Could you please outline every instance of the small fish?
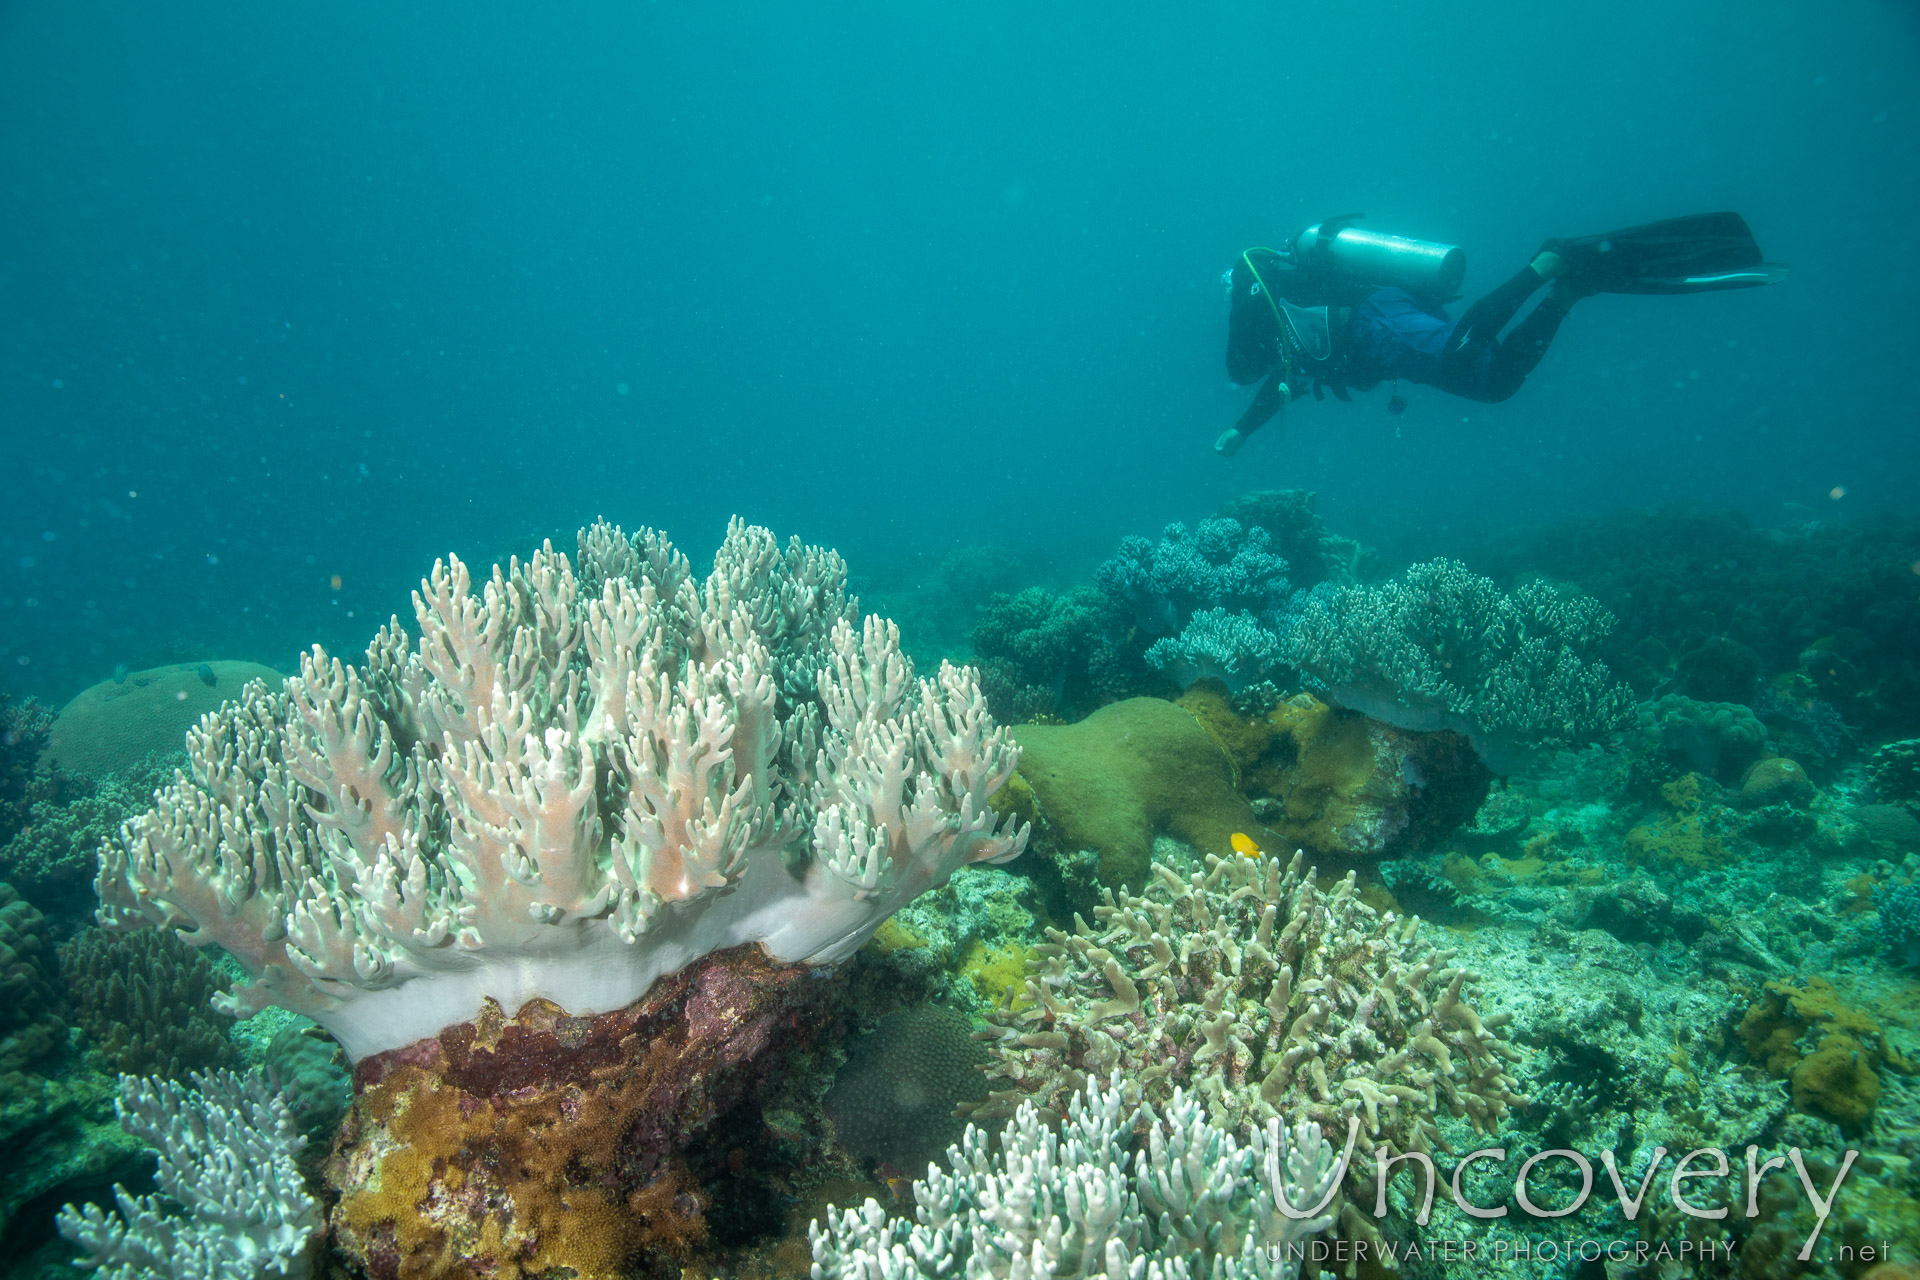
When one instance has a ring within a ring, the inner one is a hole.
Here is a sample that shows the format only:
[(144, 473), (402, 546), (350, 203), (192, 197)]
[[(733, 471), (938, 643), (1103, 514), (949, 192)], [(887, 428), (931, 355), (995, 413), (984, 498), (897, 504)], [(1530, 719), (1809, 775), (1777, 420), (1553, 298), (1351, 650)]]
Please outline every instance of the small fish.
[(910, 1202), (913, 1198), (912, 1192), (914, 1179), (896, 1166), (888, 1162), (882, 1161), (877, 1164), (875, 1172), (889, 1192), (897, 1201)]
[(209, 664), (201, 663), (195, 669), (196, 674), (203, 683), (210, 687), (217, 686), (217, 676)]
[(1248, 858), (1258, 858), (1263, 851), (1252, 838), (1241, 832), (1234, 832), (1230, 838), (1230, 845), (1234, 851)]
[(125, 663), (115, 665), (112, 676), (113, 682), (117, 684), (124, 684), (129, 673)]

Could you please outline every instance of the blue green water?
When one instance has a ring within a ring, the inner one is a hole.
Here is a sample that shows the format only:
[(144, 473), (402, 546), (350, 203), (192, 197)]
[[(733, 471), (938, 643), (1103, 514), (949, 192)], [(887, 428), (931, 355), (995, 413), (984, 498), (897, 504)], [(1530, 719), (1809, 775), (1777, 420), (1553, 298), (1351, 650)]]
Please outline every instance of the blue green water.
[[(436, 560), (456, 552), (480, 572), (596, 520), (664, 529), (703, 572), (732, 515), (843, 553), (864, 606), (898, 619), (911, 657), (975, 661), (993, 716), (1020, 729), (1029, 764), (998, 799), (1035, 826), (1027, 854), (920, 897), (848, 965), (804, 1055), (751, 1064), (758, 1094), (685, 1141), (720, 1275), (800, 1274), (807, 1226), (833, 1196), (891, 1195), (894, 1212), (974, 1079), (977, 1032), (1012, 1006), (1046, 937), (1147, 867), (1304, 852), (1374, 909), (1421, 915), (1521, 1054), (1498, 1139), (1521, 1153), (1807, 1149), (1824, 1180), (1844, 1149), (1867, 1155), (1812, 1272), (1825, 1280), (1863, 1273), (1840, 1243), (1891, 1239), (1920, 1264), (1920, 280), (1920, 11), (1905, 1), (1338, 5), (1070, 3), (141, 4), (126, 0), (0, 0), (0, 1277), (69, 1275), (56, 1209), (153, 1187), (153, 1157), (114, 1123), (115, 1074), (263, 1063), (285, 1072), (314, 1191), (348, 1093), (331, 1041), (280, 1012), (233, 1027), (205, 1005), (243, 966), (156, 932), (95, 928), (95, 853), (172, 775), (188, 717), (237, 692), (245, 662), (290, 672), (315, 642), (351, 662)], [(1293, 405), (1229, 459), (1213, 449), (1254, 393), (1227, 380), (1224, 270), (1327, 217), (1464, 248), (1469, 268), (1453, 316), (1523, 267), (1545, 239), (1735, 209), (1788, 277), (1775, 287), (1679, 297), (1584, 297), (1516, 397), (1486, 405), (1406, 382)], [(1783, 1174), (1762, 1216), (1725, 1225), (1757, 1274), (1812, 1222)], [(1600, 1196), (1568, 1238), (1679, 1240), (1685, 1221), (1625, 1227)], [(861, 1099), (919, 1074), (945, 1081), (896, 1115)], [(45, 744), (58, 708), (98, 775)], [(1594, 1269), (1560, 1264), (1485, 1273), (1594, 1280)], [(160, 726), (154, 756), (120, 737), (130, 721)], [(896, 1031), (940, 1004), (947, 1034)], [(1450, 1110), (1449, 1141), (1495, 1142)], [(126, 721), (80, 715), (128, 694)], [(1483, 1238), (1456, 1214), (1431, 1238)]]
[[(315, 638), (355, 650), (438, 553), (485, 562), (600, 515), (663, 527), (702, 556), (732, 513), (842, 549), (860, 572), (993, 540), (1090, 563), (1117, 541), (1251, 488), (1307, 487), (1346, 532), (1383, 540), (1681, 500), (1733, 505), (1770, 522), (1791, 502), (1830, 516), (1910, 504), (1915, 481), (1913, 209), (1920, 206), (1915, 17), (1907, 5), (1577, 4), (1546, 16), (1528, 5), (1338, 7), (923, 4), (327, 7), (25, 3), (0, 10), (0, 432), (8, 471), (0, 514), (0, 655), (7, 685), (57, 702), (115, 668), (213, 654), (282, 663)], [(1388, 391), (1300, 409), (1230, 464), (1207, 447), (1245, 402), (1221, 372), (1224, 309), (1218, 278), (1239, 251), (1335, 213), (1468, 249), (1467, 300), (1508, 276), (1542, 240), (1723, 206), (1741, 210), (1792, 280), (1776, 290), (1674, 300), (1608, 297), (1583, 302), (1520, 397), (1484, 407), (1412, 387), (1403, 419), (1383, 411)]]

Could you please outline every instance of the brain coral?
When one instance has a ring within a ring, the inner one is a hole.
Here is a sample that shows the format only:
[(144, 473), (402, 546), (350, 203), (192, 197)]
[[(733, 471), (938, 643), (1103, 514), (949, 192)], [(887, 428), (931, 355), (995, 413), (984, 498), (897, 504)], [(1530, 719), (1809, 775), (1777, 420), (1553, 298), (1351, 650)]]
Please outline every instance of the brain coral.
[(856, 1154), (916, 1175), (960, 1138), (965, 1124), (954, 1116), (955, 1105), (981, 1102), (988, 1089), (979, 1068), (989, 1059), (986, 1049), (972, 1037), (972, 1022), (957, 1011), (940, 1005), (905, 1006), (885, 1016), (873, 1030), (855, 1042), (824, 1103), (843, 1145)]
[[(1497, 1032), (1505, 1017), (1482, 1018), (1468, 1001), (1475, 975), (1418, 941), (1419, 920), (1378, 913), (1359, 899), (1352, 874), (1324, 891), (1298, 854), (1285, 867), (1273, 858), (1207, 857), (1203, 868), (1184, 874), (1156, 861), (1143, 895), (1108, 892), (1092, 927), (1080, 921), (1074, 935), (1051, 929), (1030, 971), (1024, 999), (1000, 1011), (990, 1074), (1000, 1083), (974, 1117), (1004, 1116), (1029, 1099), (1057, 1114), (1088, 1081), (1118, 1071), (1128, 1088), (1158, 1106), (1180, 1085), (1202, 1097), (1215, 1124), (1241, 1134), (1275, 1117), (1313, 1120), (1329, 1133), (1344, 1133), (1350, 1116), (1360, 1117), (1365, 1150), (1383, 1143), (1397, 1153), (1447, 1149), (1434, 1120), (1443, 1109), (1490, 1133), (1519, 1098), (1507, 1065), (1520, 1056)], [(1343, 1219), (1350, 1234), (1371, 1234), (1366, 1218), (1350, 1213)], [(1371, 1194), (1356, 1160), (1349, 1187), (1358, 1197)]]
[(276, 688), (284, 678), (275, 670), (251, 662), (219, 661), (169, 666), (131, 673), (117, 681), (106, 681), (82, 691), (63, 708), (52, 726), (47, 758), (62, 769), (95, 776), (130, 771), (150, 754), (183, 752), (186, 732), (205, 714), (238, 697), (248, 681), (259, 679)]

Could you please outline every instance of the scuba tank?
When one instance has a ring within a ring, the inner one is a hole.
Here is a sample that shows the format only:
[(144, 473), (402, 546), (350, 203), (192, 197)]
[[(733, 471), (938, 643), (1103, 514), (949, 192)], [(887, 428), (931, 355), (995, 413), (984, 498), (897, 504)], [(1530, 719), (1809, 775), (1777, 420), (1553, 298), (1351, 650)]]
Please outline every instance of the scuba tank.
[(1364, 215), (1348, 214), (1318, 222), (1300, 233), (1291, 244), (1291, 259), (1299, 269), (1321, 278), (1335, 278), (1349, 284), (1373, 287), (1399, 287), (1416, 296), (1442, 302), (1456, 296), (1466, 270), (1465, 251), (1455, 246), (1362, 230), (1349, 225)]

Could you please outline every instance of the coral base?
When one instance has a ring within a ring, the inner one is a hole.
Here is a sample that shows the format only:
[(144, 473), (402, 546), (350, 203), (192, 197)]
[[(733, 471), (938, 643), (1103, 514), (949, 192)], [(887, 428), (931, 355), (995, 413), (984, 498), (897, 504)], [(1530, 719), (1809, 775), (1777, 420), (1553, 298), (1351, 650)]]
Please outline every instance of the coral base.
[(782, 1055), (805, 1040), (818, 1019), (798, 1016), (828, 989), (806, 966), (773, 964), (756, 946), (716, 953), (659, 981), (643, 999), (615, 1013), (576, 1018), (546, 1002), (533, 1002), (510, 1019), (493, 1005), (476, 1021), (447, 1028), (435, 1037), (361, 1061), (355, 1070), (356, 1098), (328, 1165), (328, 1181), (339, 1194), (330, 1218), (336, 1250), (374, 1277), (527, 1277), (570, 1272), (581, 1280), (648, 1273), (697, 1250), (705, 1240), (704, 1198), (683, 1157), (715, 1120), (765, 1085)]

